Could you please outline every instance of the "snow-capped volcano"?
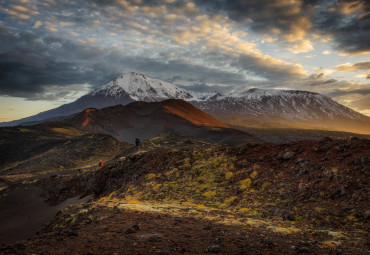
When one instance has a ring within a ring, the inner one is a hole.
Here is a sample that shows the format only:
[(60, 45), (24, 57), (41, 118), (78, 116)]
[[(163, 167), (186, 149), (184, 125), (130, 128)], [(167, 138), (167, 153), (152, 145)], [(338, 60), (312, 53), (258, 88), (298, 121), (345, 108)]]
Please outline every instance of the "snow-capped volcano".
[(192, 103), (197, 107), (210, 114), (219, 118), (237, 117), (247, 119), (282, 120), (280, 119), (291, 120), (332, 120), (340, 118), (364, 120), (369, 118), (355, 111), (336, 102), (329, 97), (321, 94), (311, 92), (295, 90), (278, 90), (274, 89), (266, 90), (253, 88), (240, 93), (234, 93), (223, 95), (218, 94), (213, 97), (208, 97), (207, 100), (202, 100)]
[[(229, 122), (231, 118), (237, 118), (245, 121), (254, 120), (296, 123), (317, 128), (326, 128), (370, 133), (370, 118), (361, 114), (338, 103), (327, 96), (306, 91), (288, 90), (274, 90), (251, 89), (244, 91), (238, 91), (224, 95), (218, 92), (202, 93), (191, 92), (165, 81), (148, 77), (140, 73), (132, 72), (120, 76), (71, 103), (63, 105), (57, 108), (20, 120), (0, 124), (2, 126), (6, 126), (22, 124), (32, 124), (45, 121), (47, 119), (59, 120), (66, 116), (80, 112), (87, 108), (103, 108), (120, 104), (125, 105), (137, 101), (156, 102), (168, 99), (184, 99), (205, 112), (218, 119)], [(356, 128), (351, 128), (353, 124)]]
[(114, 79), (107, 84), (100, 87), (94, 90), (88, 94), (90, 96), (103, 95), (107, 97), (113, 97), (118, 98), (122, 95), (128, 95), (132, 100), (137, 101), (141, 101), (152, 102), (161, 101), (167, 99), (181, 99), (190, 100), (194, 97), (191, 93), (172, 84), (158, 79), (147, 77), (141, 73), (131, 72), (118, 77)]

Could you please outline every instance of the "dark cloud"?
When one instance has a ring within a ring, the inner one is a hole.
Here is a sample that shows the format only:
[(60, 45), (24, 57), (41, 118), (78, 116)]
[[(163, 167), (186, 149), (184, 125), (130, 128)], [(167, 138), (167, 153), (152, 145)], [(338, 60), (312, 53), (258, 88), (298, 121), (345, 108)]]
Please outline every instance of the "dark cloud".
[(313, 74), (311, 75), (305, 80), (309, 82), (309, 86), (313, 87), (317, 86), (333, 84), (338, 82), (338, 80), (334, 79), (325, 79), (325, 74), (323, 73), (319, 73), (317, 74)]
[(370, 62), (361, 62), (354, 64), (353, 67), (357, 70), (370, 70)]
[(246, 80), (242, 74), (224, 71), (203, 66), (180, 60), (174, 60), (165, 62), (158, 59), (139, 57), (132, 57), (126, 56), (119, 61), (122, 67), (127, 71), (136, 70), (144, 73), (150, 76), (162, 79), (174, 83), (181, 84), (182, 82), (203, 83), (210, 85), (220, 84), (237, 85), (241, 85), (246, 83)]
[[(103, 56), (104, 52), (96, 48), (86, 47), (82, 47), (67, 40), (56, 37), (48, 37), (41, 41), (36, 34), (28, 32), (22, 32), (18, 34), (14, 34), (6, 31), (4, 27), (0, 27), (0, 32), (2, 40), (0, 47), (0, 94), (5, 95), (29, 98), (34, 98), (38, 95), (42, 98), (43, 93), (47, 91), (47, 87), (56, 85), (61, 86), (65, 86), (84, 83), (97, 84), (108, 79), (113, 75), (119, 75), (114, 69), (111, 70), (103, 65), (96, 68), (95, 63)], [(89, 63), (93, 59), (96, 61)]]
[(247, 26), (254, 31), (259, 33), (270, 34), (275, 31), (275, 33), (286, 37), (287, 39), (291, 40), (294, 38), (289, 38), (289, 35), (295, 36), (297, 29), (309, 29), (310, 25), (307, 21), (306, 18), (312, 15), (314, 1), (289, 1), (283, 0), (279, 1), (263, 0), (235, 0), (231, 1), (217, 0), (210, 1), (204, 0), (197, 0), (196, 2), (208, 12), (211, 13), (215, 12), (222, 13), (226, 13), (228, 17)]
[(124, 55), (119, 51), (78, 44), (66, 39), (55, 36), (47, 36), (41, 40), (36, 34), (28, 33), (12, 34), (3, 27), (0, 27), (0, 32), (3, 43), (0, 47), (0, 95), (23, 97), (32, 100), (53, 100), (67, 95), (65, 91), (52, 94), (48, 93), (49, 89), (55, 86), (65, 87), (87, 83), (98, 86), (108, 82), (113, 78), (124, 72), (139, 71), (151, 76), (174, 82), (201, 82), (209, 84), (242, 84), (246, 82), (242, 75), (214, 69), (178, 60), (174, 60), (166, 62), (159, 59), (150, 58), (143, 56), (130, 56)]
[(240, 66), (245, 70), (251, 72), (256, 75), (272, 80), (279, 80), (290, 79), (301, 78), (306, 76), (306, 72), (304, 70), (301, 66), (291, 64), (274, 59), (266, 57), (257, 56), (244, 54), (240, 56), (239, 61), (235, 66)]
[(358, 95), (365, 96), (370, 95), (370, 88), (368, 89), (365, 88), (365, 89), (346, 90), (342, 90), (336, 89), (328, 95), (336, 97), (339, 96), (344, 96), (357, 94)]
[(187, 90), (203, 93), (208, 92), (214, 92), (216, 91), (220, 93), (225, 93), (229, 92), (235, 88), (235, 86), (224, 86), (212, 85), (212, 86), (205, 84), (194, 84), (189, 86), (179, 85), (178, 86)]
[(236, 21), (255, 32), (269, 35), (274, 34), (283, 40), (290, 41), (299, 40), (304, 38), (306, 32), (316, 32), (320, 34), (333, 36), (335, 45), (338, 50), (353, 54), (362, 53), (370, 51), (370, 1), (366, 0), (339, 0), (335, 1), (329, 0), (320, 1), (316, 0), (294, 1), (280, 0), (282, 1), (260, 0), (235, 0), (231, 1), (219, 0), (208, 1), (204, 0), (197, 0), (198, 5), (210, 14), (215, 13), (227, 14), (228, 17)]
[(352, 102), (351, 101), (351, 106), (361, 109), (369, 109), (370, 107), (370, 95), (366, 95), (368, 96), (365, 96), (359, 99)]
[(330, 34), (334, 39), (335, 46), (338, 50), (353, 54), (359, 54), (370, 51), (370, 37), (368, 36), (370, 32), (370, 2), (366, 0), (342, 0), (338, 1), (328, 1), (334, 4), (329, 5), (327, 9), (319, 9), (312, 19), (314, 23), (314, 27), (323, 33)]
[[(130, 13), (139, 1), (133, 0), (122, 1), (114, 0), (107, 1), (94, 0), (92, 1), (55, 1), (56, 4), (36, 3), (40, 14), (27, 27), (24, 20), (19, 26), (15, 19), (6, 19), (8, 23), (6, 27), (0, 23), (0, 95), (18, 96), (34, 100), (40, 99), (49, 100), (68, 96), (67, 92), (62, 90), (52, 93), (48, 93), (53, 86), (71, 88), (76, 84), (88, 83), (98, 87), (124, 72), (136, 71), (181, 85), (197, 84), (186, 88), (199, 91), (220, 90), (236, 87), (244, 87), (249, 83), (244, 74), (250, 74), (271, 80), (270, 84), (275, 82), (306, 77), (306, 73), (302, 66), (282, 61), (247, 49), (244, 54), (226, 54), (221, 48), (209, 49), (206, 53), (199, 50), (199, 44), (191, 45), (185, 50), (177, 52), (169, 48), (168, 53), (175, 54), (174, 60), (171, 55), (165, 56), (158, 48), (140, 49), (142, 38), (160, 42), (162, 48), (172, 46), (170, 34), (177, 29), (177, 23), (169, 26), (163, 17), (150, 18), (141, 12), (124, 16), (125, 12)], [(370, 47), (369, 38), (362, 38), (368, 35), (369, 15), (363, 14), (369, 4), (361, 0), (361, 8), (353, 6), (358, 11), (345, 15), (339, 4), (349, 1), (295, 1), (287, 0), (275, 1), (265, 0), (235, 1), (216, 0), (212, 1), (196, 0), (196, 4), (210, 16), (214, 14), (227, 14), (229, 18), (239, 23), (241, 28), (249, 28), (258, 33), (267, 34), (279, 32), (280, 39), (290, 41), (294, 40), (309, 30), (333, 35), (338, 47), (351, 52), (362, 51)], [(322, 73), (303, 82), (309, 86), (332, 85), (339, 81), (324, 78)], [(169, 15), (176, 9), (185, 8), (189, 1), (176, 1), (171, 4), (165, 4)], [(124, 42), (118, 46), (110, 45), (109, 31), (120, 35)], [(102, 36), (100, 47), (87, 43), (87, 36)], [(141, 6), (155, 7), (164, 5), (164, 1), (142, 1)], [(62, 22), (71, 22), (71, 30), (77, 34), (74, 39), (66, 30), (61, 29)], [(38, 28), (30, 29), (36, 20), (43, 23)], [(130, 29), (136, 33), (137, 37), (125, 37)], [(177, 16), (191, 17), (192, 13), (184, 11)], [(51, 27), (59, 30), (57, 34), (47, 32)], [(358, 69), (364, 69), (361, 63), (352, 65)], [(141, 18), (145, 18), (146, 23), (141, 23)], [(328, 9), (339, 5), (338, 9)], [(0, 9), (1, 18), (5, 15)], [(233, 87), (225, 87), (219, 85), (230, 85)], [(105, 32), (99, 34), (99, 29)], [(353, 39), (343, 38), (352, 36)], [(190, 59), (196, 60), (193, 64)]]
[(346, 72), (348, 71), (365, 70), (370, 70), (370, 62), (358, 62), (360, 63), (350, 64), (339, 65), (334, 68), (338, 71)]

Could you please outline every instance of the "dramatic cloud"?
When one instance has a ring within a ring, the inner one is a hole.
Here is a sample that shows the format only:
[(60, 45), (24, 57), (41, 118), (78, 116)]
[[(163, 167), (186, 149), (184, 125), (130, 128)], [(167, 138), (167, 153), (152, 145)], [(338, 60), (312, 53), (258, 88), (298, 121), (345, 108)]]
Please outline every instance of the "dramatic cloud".
[(343, 72), (347, 72), (359, 70), (370, 70), (370, 62), (361, 62), (354, 64), (348, 63), (336, 66), (335, 69), (335, 70)]
[(294, 44), (292, 49), (289, 49), (294, 53), (302, 53), (312, 51), (314, 48), (311, 42), (307, 40), (302, 40), (302, 41), (296, 44)]
[(324, 37), (328, 35), (334, 39), (336, 49), (344, 52), (348, 54), (366, 54), (370, 52), (370, 37), (368, 36), (370, 32), (370, 2), (365, 0), (341, 0), (335, 1), (327, 0), (323, 1), (311, 0), (283, 0), (279, 1), (263, 0), (252, 0), (248, 1), (240, 0), (229, 1), (217, 0), (211, 1), (200, 0), (196, 1), (208, 12), (226, 12), (229, 18), (241, 23), (255, 32), (269, 35), (273, 35), (289, 43), (294, 43), (294, 49), (297, 53), (300, 48), (308, 50), (310, 49), (307, 43), (303, 42), (309, 38), (314, 37), (312, 33), (319, 34)]
[(239, 64), (246, 70), (248, 70), (253, 73), (262, 77), (266, 77), (267, 79), (276, 80), (281, 80), (283, 74), (286, 79), (299, 78), (306, 77), (307, 73), (300, 64), (292, 64), (274, 59), (268, 56), (258, 55), (242, 55), (240, 57)]
[[(287, 62), (262, 53), (256, 49), (256, 44), (246, 40), (247, 33), (233, 31), (235, 24), (218, 15), (206, 15), (192, 2), (178, 2), (173, 1), (169, 4), (161, 1), (146, 1), (144, 5), (137, 5), (137, 1), (96, 1), (92, 4), (64, 1), (21, 7), (22, 1), (14, 1), (15, 6), (9, 5), (8, 8), (29, 15), (36, 15), (40, 12), (44, 14), (31, 23), (34, 30), (22, 31), (0, 26), (1, 39), (4, 43), (0, 46), (1, 52), (1, 82), (0, 93), (6, 95), (45, 99), (42, 93), (47, 93), (47, 86), (66, 86), (82, 83), (98, 86), (126, 70), (141, 71), (154, 76), (177, 82), (178, 84), (203, 83), (210, 85), (244, 85), (247, 80), (245, 74), (250, 78), (283, 80), (304, 76), (308, 74), (300, 64)], [(101, 35), (109, 35), (108, 40), (102, 39)], [(227, 67), (233, 65), (233, 70)]]
[(332, 96), (336, 96), (351, 95), (356, 94), (364, 96), (370, 95), (370, 88), (363, 88), (363, 89), (345, 90), (338, 90), (338, 89), (331, 93), (329, 94)]
[[(137, 71), (153, 77), (163, 79), (196, 91), (213, 91), (227, 92), (232, 89), (241, 90), (252, 86), (263, 88), (285, 87), (294, 89), (311, 90), (328, 94), (334, 93), (336, 89), (349, 91), (363, 89), (363, 84), (359, 85), (359, 81), (370, 78), (369, 67), (365, 54), (370, 52), (369, 21), (370, 3), (364, 0), (283, 0), (279, 1), (263, 0), (235, 0), (231, 1), (219, 0), (208, 1), (202, 0), (107, 0), (76, 1), (64, 0), (57, 1), (51, 0), (43, 1), (13, 0), (1, 1), (0, 16), (0, 96), (9, 96), (25, 98), (31, 100), (66, 100), (71, 99), (91, 88), (99, 86), (124, 72)], [(337, 96), (343, 98), (351, 94)]]
[(230, 1), (216, 0), (212, 1), (198, 0), (197, 2), (204, 8), (210, 12), (226, 12), (229, 18), (247, 25), (254, 31), (266, 34), (273, 34), (290, 42), (295, 42), (299, 40), (303, 40), (307, 32), (312, 26), (308, 16), (312, 10), (312, 6), (305, 5), (299, 0), (283, 0), (279, 1), (261, 0), (256, 0), (246, 1), (240, 0)]
[(336, 49), (342, 51), (346, 54), (352, 54), (356, 55), (361, 54), (366, 54), (370, 53), (370, 37), (368, 36), (370, 32), (370, 2), (366, 0), (341, 0), (337, 1), (326, 1), (330, 4), (325, 8), (320, 8), (318, 12), (316, 12), (312, 20), (314, 21), (314, 26), (323, 33), (329, 34), (334, 38)]

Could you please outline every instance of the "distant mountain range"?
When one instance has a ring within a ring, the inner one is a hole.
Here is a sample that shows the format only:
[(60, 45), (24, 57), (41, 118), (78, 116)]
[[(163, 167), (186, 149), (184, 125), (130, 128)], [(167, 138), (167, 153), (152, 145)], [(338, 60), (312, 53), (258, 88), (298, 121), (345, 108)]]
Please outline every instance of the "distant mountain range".
[(131, 72), (115, 78), (107, 84), (100, 87), (83, 96), (74, 102), (22, 119), (10, 122), (0, 123), (0, 126), (28, 125), (51, 120), (59, 120), (82, 111), (87, 108), (95, 108), (99, 109), (120, 104), (125, 105), (136, 101), (157, 102), (169, 99), (184, 99), (205, 112), (222, 121), (239, 125), (247, 125), (249, 121), (262, 121), (262, 123), (279, 122), (283, 126), (292, 124), (306, 128), (317, 128), (349, 131), (363, 133), (370, 133), (370, 118), (338, 103), (327, 96), (311, 92), (294, 90), (272, 90), (253, 89), (224, 95), (218, 92), (204, 93), (191, 92), (170, 83), (149, 77), (139, 73)]

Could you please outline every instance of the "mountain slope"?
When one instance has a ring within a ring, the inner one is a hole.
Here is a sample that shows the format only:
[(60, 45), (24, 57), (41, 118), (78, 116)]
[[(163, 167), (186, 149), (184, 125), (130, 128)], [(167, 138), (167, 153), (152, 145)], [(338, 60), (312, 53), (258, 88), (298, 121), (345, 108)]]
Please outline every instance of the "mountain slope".
[(145, 101), (149, 102), (160, 101), (171, 98), (176, 99), (191, 99), (193, 96), (187, 91), (167, 82), (152, 78), (147, 77), (142, 74), (131, 72), (115, 78), (107, 84), (100, 87), (83, 96), (75, 101), (47, 111), (22, 119), (4, 123), (0, 123), (0, 126), (13, 126), (25, 123), (28, 124), (36, 124), (48, 119), (63, 116), (68, 116), (82, 111), (87, 108), (95, 108), (99, 109), (120, 104), (124, 105), (136, 101)]
[(336, 102), (327, 96), (312, 92), (293, 90), (271, 90), (251, 89), (239, 94), (232, 94), (224, 96), (219, 94), (206, 100), (191, 101), (192, 104), (209, 114), (227, 123), (236, 124), (240, 124), (244, 121), (247, 123), (252, 120), (264, 121), (266, 123), (260, 127), (265, 128), (269, 122), (279, 122), (285, 125), (299, 125), (303, 128), (317, 128), (348, 131), (370, 134), (370, 118), (355, 111)]
[[(6, 123), (0, 123), (0, 126), (5, 126), (23, 124), (28, 125), (46, 121), (63, 119), (67, 116), (80, 112), (87, 108), (95, 108), (99, 109), (119, 104), (126, 105), (134, 101), (157, 102), (167, 99), (185, 99), (201, 110), (225, 122), (236, 125), (244, 121), (254, 120), (268, 122), (278, 122), (288, 126), (292, 124), (295, 126), (299, 125), (304, 128), (328, 129), (370, 134), (370, 118), (344, 106), (336, 102), (327, 96), (306, 91), (288, 90), (270, 90), (252, 89), (245, 91), (239, 91), (225, 95), (216, 92), (201, 94), (187, 91), (172, 84), (158, 79), (151, 78), (139, 73), (131, 72), (118, 77), (73, 102), (45, 112), (23, 119)], [(260, 126), (263, 128), (269, 124)]]
[(207, 100), (192, 102), (203, 110), (216, 115), (224, 117), (232, 116), (253, 119), (278, 120), (276, 119), (299, 120), (337, 119), (340, 118), (364, 120), (369, 119), (365, 116), (346, 107), (336, 102), (327, 96), (312, 92), (293, 90), (273, 90), (251, 89), (237, 95), (233, 94), (211, 98)]
[(250, 142), (259, 142), (261, 140), (241, 131), (233, 129), (196, 108), (189, 103), (183, 100), (170, 99), (160, 102), (135, 102), (125, 106), (119, 105), (102, 109), (95, 109), (89, 108), (77, 115), (65, 120), (66, 122), (71, 124), (80, 129), (95, 133), (102, 133), (111, 135), (122, 141), (133, 143), (136, 137), (142, 140), (150, 138), (164, 132), (172, 132), (195, 137), (207, 139), (215, 142), (231, 144), (236, 144)]
[(118, 141), (110, 136), (102, 134), (90, 134), (77, 129), (69, 125), (55, 122), (56, 123), (47, 123), (26, 127), (12, 127), (0, 128), (0, 175), (6, 175), (48, 173), (74, 170), (88, 166), (97, 166), (99, 160), (110, 160), (118, 155), (130, 145)]

